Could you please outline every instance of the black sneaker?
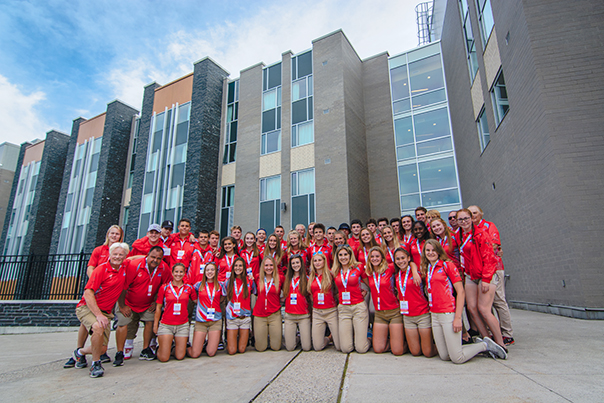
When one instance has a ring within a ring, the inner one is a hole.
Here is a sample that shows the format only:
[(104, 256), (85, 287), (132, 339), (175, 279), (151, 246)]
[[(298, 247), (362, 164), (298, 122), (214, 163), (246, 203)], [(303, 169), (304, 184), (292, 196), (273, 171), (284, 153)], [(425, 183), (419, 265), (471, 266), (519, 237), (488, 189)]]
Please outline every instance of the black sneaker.
[(90, 376), (91, 378), (95, 378), (102, 377), (104, 374), (104, 368), (103, 368), (100, 360), (93, 362), (93, 363), (90, 369)]
[(504, 344), (507, 346), (509, 346), (515, 344), (515, 342), (513, 338), (509, 337), (503, 337)]
[(118, 366), (123, 366), (124, 362), (124, 355), (123, 351), (118, 351), (113, 362), (113, 366), (117, 367)]
[(224, 350), (224, 344), (221, 340), (221, 342), (219, 342), (217, 349), (218, 350)]
[(102, 363), (110, 363), (111, 361), (111, 360), (107, 353), (103, 353), (100, 357), (101, 364)]
[(68, 364), (73, 360), (74, 362), (74, 366), (79, 369), (81, 369), (87, 367), (87, 361), (85, 355), (79, 354), (78, 349), (75, 349), (72, 357), (64, 366), (64, 368), (68, 368), (67, 365)]
[(148, 348), (143, 349), (141, 353), (140, 352), (139, 360), (146, 360), (150, 361), (156, 359), (156, 355), (155, 355), (150, 347), (146, 347)]
[(66, 363), (64, 364), (63, 368), (71, 368), (75, 367), (76, 361), (73, 357), (70, 357)]

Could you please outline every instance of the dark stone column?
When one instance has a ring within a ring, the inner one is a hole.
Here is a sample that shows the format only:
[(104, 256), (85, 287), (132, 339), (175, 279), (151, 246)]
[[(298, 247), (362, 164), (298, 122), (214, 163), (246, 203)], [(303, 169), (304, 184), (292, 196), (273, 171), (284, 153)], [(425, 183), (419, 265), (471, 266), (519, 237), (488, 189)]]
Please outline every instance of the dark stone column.
[(214, 229), (217, 189), (217, 178), (219, 162), (220, 136), (223, 84), (228, 73), (208, 57), (195, 63), (188, 145), (183, 206), (183, 217), (191, 219), (193, 229)]
[(104, 127), (102, 144), (99, 161), (90, 220), (84, 249), (85, 253), (91, 253), (95, 247), (104, 243), (108, 227), (119, 222), (120, 213), (128, 155), (132, 124), (132, 119), (139, 111), (121, 102), (116, 100), (108, 104)]
[(142, 109), (139, 127), (139, 135), (137, 139), (135, 168), (131, 194), (128, 224), (125, 229), (125, 242), (130, 244), (138, 238), (138, 230), (142, 195), (147, 158), (148, 145), (151, 120), (153, 113), (153, 107), (155, 91), (160, 85), (154, 82), (145, 87)]

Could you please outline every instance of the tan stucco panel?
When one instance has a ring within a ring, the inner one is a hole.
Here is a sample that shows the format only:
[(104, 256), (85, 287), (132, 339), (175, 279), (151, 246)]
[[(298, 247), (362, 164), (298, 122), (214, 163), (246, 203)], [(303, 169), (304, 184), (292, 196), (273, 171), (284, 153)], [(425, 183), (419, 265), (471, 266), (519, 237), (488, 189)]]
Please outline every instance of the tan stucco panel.
[(259, 176), (260, 178), (272, 176), (281, 174), (281, 152), (276, 152), (271, 154), (265, 155), (260, 157), (259, 168)]
[(314, 143), (306, 145), (297, 147), (291, 149), (290, 157), (291, 159), (290, 163), (290, 167), (291, 172), (314, 167), (315, 157), (315, 150)]
[(236, 174), (236, 163), (230, 163), (232, 164), (223, 165), (222, 168), (222, 176), (221, 180), (222, 186), (225, 186), (235, 184)]
[(484, 98), (481, 80), (481, 76), (478, 71), (474, 80), (473, 84), (471, 88), (471, 93), (474, 115), (474, 119), (476, 120), (484, 104)]
[(485, 71), (487, 82), (486, 84), (489, 90), (497, 74), (501, 65), (501, 60), (499, 52), (497, 39), (495, 30), (493, 30), (483, 56), (485, 67)]
[(27, 166), (29, 163), (34, 162), (41, 161), (45, 144), (45, 141), (41, 141), (28, 147), (25, 152), (22, 164), (22, 166)]

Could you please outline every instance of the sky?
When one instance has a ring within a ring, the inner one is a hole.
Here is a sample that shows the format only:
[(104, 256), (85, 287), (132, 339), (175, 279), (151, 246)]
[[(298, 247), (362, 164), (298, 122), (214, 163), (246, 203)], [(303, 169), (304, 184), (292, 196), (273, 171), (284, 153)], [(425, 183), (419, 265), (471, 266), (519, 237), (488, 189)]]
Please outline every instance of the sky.
[(241, 70), (261, 62), (267, 65), (281, 60), (281, 53), (291, 50), (294, 54), (312, 47), (312, 40), (339, 29), (344, 32), (362, 59), (387, 51), (392, 56), (418, 46), (415, 7), (422, 0), (372, 0), (276, 1), (140, 0), (33, 0), (27, 1), (1, 0), (0, 8), (0, 144), (6, 141), (17, 144), (45, 136), (46, 131), (55, 130), (70, 134), (73, 120), (79, 117), (88, 119), (106, 111), (106, 105), (117, 98), (140, 111), (144, 86), (154, 81), (162, 85), (193, 71), (193, 63), (208, 56), (230, 72), (230, 78), (237, 78)]

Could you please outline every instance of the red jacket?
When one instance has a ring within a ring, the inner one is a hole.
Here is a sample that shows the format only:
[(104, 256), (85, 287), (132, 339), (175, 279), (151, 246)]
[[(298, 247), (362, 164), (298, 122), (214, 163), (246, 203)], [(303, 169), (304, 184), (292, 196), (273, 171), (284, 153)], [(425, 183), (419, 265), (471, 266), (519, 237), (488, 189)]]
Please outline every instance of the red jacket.
[(460, 258), (463, 271), (473, 280), (477, 280), (481, 279), (486, 283), (490, 283), (492, 278), (496, 271), (497, 267), (490, 235), (484, 230), (474, 226), (472, 232), (464, 233), (461, 229), (455, 236), (460, 249)]

